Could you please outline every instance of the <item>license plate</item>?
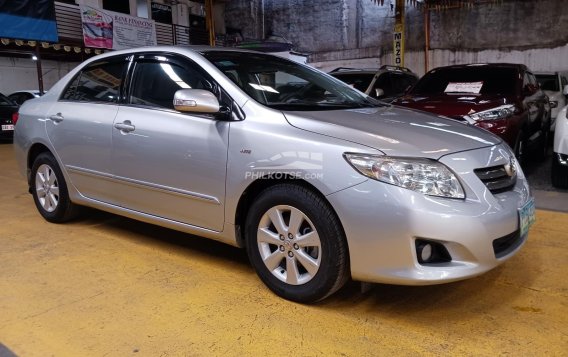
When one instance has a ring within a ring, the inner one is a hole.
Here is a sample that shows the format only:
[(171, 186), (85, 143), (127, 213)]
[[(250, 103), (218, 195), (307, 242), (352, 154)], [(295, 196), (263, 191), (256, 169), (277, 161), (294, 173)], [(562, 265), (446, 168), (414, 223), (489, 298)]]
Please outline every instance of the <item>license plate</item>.
[(520, 233), (521, 237), (526, 235), (532, 225), (535, 221), (535, 209), (534, 200), (531, 198), (524, 206), (519, 209), (520, 225)]
[(14, 125), (3, 125), (1, 126), (2, 130), (3, 131), (13, 131), (14, 129)]

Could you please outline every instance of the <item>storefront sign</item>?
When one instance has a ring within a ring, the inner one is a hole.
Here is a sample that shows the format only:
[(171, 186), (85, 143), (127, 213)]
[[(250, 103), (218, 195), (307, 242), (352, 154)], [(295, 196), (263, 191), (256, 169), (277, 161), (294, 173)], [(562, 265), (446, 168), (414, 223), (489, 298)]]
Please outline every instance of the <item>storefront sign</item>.
[(403, 25), (399, 26), (395, 26), (395, 31), (393, 37), (393, 62), (395, 66), (404, 67), (404, 38)]
[(152, 2), (151, 5), (151, 18), (157, 22), (162, 23), (168, 24), (172, 24), (172, 7), (168, 5)]
[(155, 21), (131, 16), (120, 13), (104, 10), (87, 6), (80, 7), (82, 21), (83, 35), (84, 42), (86, 47), (103, 48), (112, 49), (116, 50), (136, 47), (156, 45), (156, 40)]

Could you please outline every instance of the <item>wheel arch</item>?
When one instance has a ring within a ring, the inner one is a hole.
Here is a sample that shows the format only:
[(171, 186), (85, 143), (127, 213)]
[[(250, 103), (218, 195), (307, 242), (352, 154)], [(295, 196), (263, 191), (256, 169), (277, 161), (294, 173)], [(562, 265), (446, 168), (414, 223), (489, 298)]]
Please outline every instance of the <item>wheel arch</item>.
[(280, 184), (286, 183), (298, 185), (310, 190), (321, 198), (329, 207), (338, 220), (344, 237), (347, 249), (349, 252), (349, 247), (341, 219), (334, 208), (324, 194), (313, 185), (306, 180), (298, 178), (288, 174), (282, 173), (283, 174), (274, 173), (269, 174), (257, 179), (250, 184), (240, 196), (235, 214), (236, 240), (239, 247), (245, 247), (244, 225), (247, 215), (252, 204), (262, 191), (270, 187)]
[(34, 143), (28, 151), (26, 163), (26, 173), (28, 185), (31, 191), (31, 169), (34, 162), (37, 157), (42, 153), (47, 152), (53, 154), (47, 146), (42, 143)]

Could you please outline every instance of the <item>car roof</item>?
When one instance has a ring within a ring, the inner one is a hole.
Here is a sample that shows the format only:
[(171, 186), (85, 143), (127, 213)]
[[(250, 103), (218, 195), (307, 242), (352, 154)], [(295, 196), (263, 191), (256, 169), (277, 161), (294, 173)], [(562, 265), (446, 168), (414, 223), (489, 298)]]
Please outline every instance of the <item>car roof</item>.
[(179, 52), (183, 52), (187, 51), (196, 53), (213, 52), (217, 51), (230, 52), (252, 53), (257, 54), (263, 54), (257, 51), (228, 47), (215, 47), (200, 45), (171, 45), (169, 46), (147, 46), (114, 51), (105, 52), (104, 54), (98, 55), (91, 58), (102, 58), (119, 55), (126, 54), (133, 54), (145, 52), (166, 52), (170, 51)]
[(141, 53), (156, 52), (173, 53), (194, 55), (196, 54), (201, 55), (205, 53), (216, 52), (225, 52), (246, 53), (260, 55), (268, 55), (280, 58), (284, 58), (272, 54), (251, 50), (228, 47), (214, 47), (202, 45), (165, 45), (163, 46), (146, 46), (120, 50), (110, 51), (91, 57), (80, 64), (81, 67), (106, 58), (124, 55), (128, 55)]
[(466, 68), (482, 67), (513, 68), (520, 70), (529, 71), (528, 67), (524, 64), (510, 63), (473, 63), (471, 64), (462, 64), (446, 66), (437, 67), (432, 70), (433, 71), (441, 69)]
[(340, 67), (336, 68), (328, 73), (333, 75), (338, 74), (353, 74), (357, 73), (366, 74), (374, 74), (380, 71), (385, 72), (392, 72), (405, 73), (413, 75), (416, 74), (406, 67), (402, 67), (390, 65), (384, 65), (378, 68), (360, 68)]

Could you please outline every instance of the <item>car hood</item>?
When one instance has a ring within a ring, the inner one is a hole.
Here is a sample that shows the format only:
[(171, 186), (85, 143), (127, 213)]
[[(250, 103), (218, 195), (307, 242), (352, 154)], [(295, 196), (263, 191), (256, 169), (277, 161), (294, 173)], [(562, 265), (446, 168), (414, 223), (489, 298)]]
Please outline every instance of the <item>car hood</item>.
[(291, 125), (304, 130), (342, 139), (370, 147), (381, 151), (387, 155), (395, 156), (420, 157), (438, 159), (443, 156), (452, 153), (496, 145), (501, 142), (500, 138), (484, 130), (453, 120), (413, 110), (391, 106), (384, 107), (327, 111), (303, 112), (283, 112)]
[(400, 98), (393, 102), (393, 104), (447, 116), (457, 119), (467, 115), (493, 108), (506, 104), (513, 104), (513, 101), (508, 96), (490, 95), (474, 95), (465, 93), (463, 94), (416, 95), (407, 95)]

